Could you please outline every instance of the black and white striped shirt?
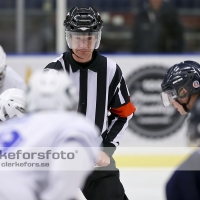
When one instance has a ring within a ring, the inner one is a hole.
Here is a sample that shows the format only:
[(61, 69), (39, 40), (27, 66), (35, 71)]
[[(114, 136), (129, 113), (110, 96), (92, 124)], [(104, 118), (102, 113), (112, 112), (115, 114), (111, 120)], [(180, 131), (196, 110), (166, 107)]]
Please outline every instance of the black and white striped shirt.
[[(128, 122), (131, 118), (136, 110), (134, 106), (130, 101), (130, 96), (124, 79), (120, 68), (116, 63), (108, 58), (101, 55), (95, 50), (93, 53), (95, 54), (95, 58), (88, 67), (84, 68), (78, 63), (73, 59), (71, 52), (66, 52), (47, 65), (46, 68), (58, 70), (63, 70), (69, 73), (69, 74), (77, 88), (79, 95), (79, 100), (78, 111), (82, 113), (94, 123), (98, 126), (102, 134), (103, 142), (103, 147), (114, 147), (120, 144), (118, 143), (122, 137), (123, 133), (128, 126)], [(111, 155), (112, 155), (115, 149), (115, 147), (111, 152), (106, 152)]]

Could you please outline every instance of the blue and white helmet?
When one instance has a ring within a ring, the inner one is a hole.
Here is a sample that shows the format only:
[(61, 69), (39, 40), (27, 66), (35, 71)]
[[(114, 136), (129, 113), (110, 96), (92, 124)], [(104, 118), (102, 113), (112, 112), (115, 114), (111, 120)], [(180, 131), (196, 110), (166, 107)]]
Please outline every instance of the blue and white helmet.
[(34, 72), (34, 73), (31, 77), (28, 85), (27, 96), (27, 103), (26, 110), (29, 112), (43, 110), (59, 109), (62, 110), (75, 110), (77, 107), (77, 95), (75, 87), (72, 83), (72, 82), (68, 74), (59, 71), (59, 72), (55, 70), (46, 70), (44, 71), (40, 71)]
[(0, 87), (4, 86), (3, 85), (3, 84), (5, 77), (6, 63), (6, 55), (1, 45), (0, 46)]
[(0, 119), (1, 121), (5, 121), (9, 119), (15, 117), (13, 116), (21, 117), (23, 116), (25, 112), (25, 108), (26, 102), (25, 93), (23, 90), (16, 88), (12, 88), (5, 90), (0, 96)]

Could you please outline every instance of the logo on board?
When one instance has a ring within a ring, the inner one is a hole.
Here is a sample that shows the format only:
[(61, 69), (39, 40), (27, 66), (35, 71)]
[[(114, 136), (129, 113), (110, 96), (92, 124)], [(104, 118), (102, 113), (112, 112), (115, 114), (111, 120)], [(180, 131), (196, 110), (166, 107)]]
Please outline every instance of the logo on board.
[(183, 124), (186, 116), (182, 116), (173, 106), (164, 107), (161, 101), (161, 95), (160, 97), (161, 89), (161, 84), (167, 69), (166, 67), (158, 66), (154, 66), (145, 66), (137, 70), (132, 72), (126, 81), (128, 86), (132, 102), (136, 107), (137, 109), (133, 117), (129, 122), (129, 126), (135, 133), (151, 138), (157, 138), (166, 136), (176, 132)]

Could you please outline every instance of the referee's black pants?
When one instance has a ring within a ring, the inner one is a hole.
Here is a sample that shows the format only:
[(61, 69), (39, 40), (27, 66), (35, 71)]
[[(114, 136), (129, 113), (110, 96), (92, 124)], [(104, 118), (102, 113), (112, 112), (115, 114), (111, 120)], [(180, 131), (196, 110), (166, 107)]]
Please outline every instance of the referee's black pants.
[(87, 200), (128, 200), (127, 196), (126, 195), (122, 184), (120, 181), (119, 175), (119, 171), (116, 167), (114, 159), (111, 156), (111, 161), (109, 165), (105, 167), (101, 167), (97, 168), (91, 173), (87, 179), (83, 188), (82, 191), (84, 195)]

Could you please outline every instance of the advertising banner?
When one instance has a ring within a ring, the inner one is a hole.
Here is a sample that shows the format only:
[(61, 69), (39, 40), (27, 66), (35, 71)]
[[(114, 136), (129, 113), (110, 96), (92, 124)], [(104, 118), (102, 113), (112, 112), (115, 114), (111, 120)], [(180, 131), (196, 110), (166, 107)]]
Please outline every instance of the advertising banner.
[[(191, 60), (200, 62), (200, 55), (184, 54), (182, 55), (105, 55), (116, 62), (122, 70), (124, 76), (126, 80), (129, 90), (132, 103), (133, 102), (137, 109), (132, 119), (130, 120), (129, 127), (126, 131), (122, 140), (120, 146), (125, 147), (144, 147), (148, 146), (155, 147), (168, 147), (172, 146), (177, 147), (184, 147), (188, 146), (187, 133), (187, 118), (190, 116), (181, 116), (178, 111), (171, 106), (167, 108), (163, 106), (160, 99), (161, 83), (168, 68), (177, 63), (187, 60)], [(26, 56), (20, 55), (22, 56), (8, 56), (6, 63), (14, 69), (26, 80), (35, 69), (42, 69), (50, 62), (60, 55), (50, 55), (46, 56), (38, 55), (32, 55)]]

